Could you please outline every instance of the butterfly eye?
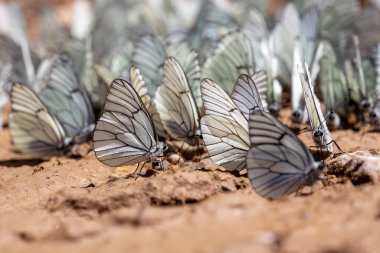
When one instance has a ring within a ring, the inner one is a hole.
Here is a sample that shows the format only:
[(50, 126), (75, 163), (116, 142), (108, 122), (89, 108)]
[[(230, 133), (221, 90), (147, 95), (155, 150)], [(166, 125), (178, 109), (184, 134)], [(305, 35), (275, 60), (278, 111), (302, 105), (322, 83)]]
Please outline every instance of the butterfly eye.
[(365, 109), (368, 109), (370, 106), (370, 104), (368, 100), (365, 100), (361, 102), (361, 106)]
[(319, 163), (318, 168), (319, 170), (323, 170), (325, 166), (325, 164), (323, 163)]
[(292, 113), (292, 117), (296, 119), (300, 117), (301, 115), (299, 111), (295, 111)]
[(371, 111), (369, 116), (372, 118), (376, 118), (377, 117), (377, 113), (372, 111), (372, 113)]
[(317, 138), (322, 137), (323, 136), (323, 132), (321, 131), (315, 131), (313, 134), (314, 137)]

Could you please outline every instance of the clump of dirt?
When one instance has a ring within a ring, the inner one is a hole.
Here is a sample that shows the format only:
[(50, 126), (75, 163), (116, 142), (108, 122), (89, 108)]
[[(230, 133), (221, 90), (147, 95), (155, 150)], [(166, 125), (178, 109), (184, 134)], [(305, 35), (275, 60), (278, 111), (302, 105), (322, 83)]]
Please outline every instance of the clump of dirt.
[(359, 151), (351, 153), (346, 153), (338, 156), (332, 159), (328, 164), (328, 174), (335, 175), (339, 177), (346, 177), (355, 185), (367, 183), (378, 183), (380, 180), (380, 156), (376, 155), (369, 151)]
[(66, 189), (61, 191), (50, 198), (47, 202), (47, 208), (51, 211), (57, 211), (63, 208), (68, 208), (79, 211), (88, 210), (95, 210), (99, 213), (107, 212), (124, 207), (128, 207), (148, 205), (164, 206), (167, 205), (179, 205), (200, 202), (216, 194), (226, 192), (234, 192), (240, 189), (250, 189), (250, 184), (248, 178), (241, 176), (235, 176), (227, 172), (216, 170), (206, 170), (188, 169), (175, 172), (169, 170), (165, 173), (161, 172), (147, 178), (140, 177), (135, 180), (131, 178), (127, 179), (121, 176), (112, 178), (106, 182), (98, 186), (92, 184), (93, 187), (85, 189)]

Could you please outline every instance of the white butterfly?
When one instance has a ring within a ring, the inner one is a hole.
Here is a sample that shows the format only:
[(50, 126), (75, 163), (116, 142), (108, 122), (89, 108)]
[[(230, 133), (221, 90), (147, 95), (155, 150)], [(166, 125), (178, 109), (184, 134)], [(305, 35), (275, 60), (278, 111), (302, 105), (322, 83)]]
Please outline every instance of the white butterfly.
[(70, 142), (69, 138), (65, 139), (66, 135), (64, 130), (58, 119), (56, 118), (42, 102), (40, 98), (28, 87), (24, 85), (16, 83), (12, 87), (11, 94), (12, 112), (11, 110), (9, 121), (9, 128), (13, 143), (18, 150), (34, 157), (42, 157), (46, 155), (61, 153)]
[(249, 126), (250, 148), (247, 155), (247, 166), (248, 176), (255, 191), (261, 196), (270, 199), (277, 199), (297, 191), (304, 185), (311, 185), (317, 180), (321, 178), (321, 174), (324, 164), (315, 161), (311, 153), (292, 131), (270, 114), (264, 111), (255, 111), (250, 115)]
[(165, 143), (159, 141), (153, 122), (144, 104), (139, 95), (129, 82), (121, 79), (115, 79), (111, 84), (109, 88), (103, 113), (97, 122), (93, 137), (93, 142), (95, 154), (98, 160), (107, 165), (112, 166), (130, 165), (143, 162), (161, 162), (165, 145)]
[(309, 70), (306, 61), (305, 63), (305, 73), (301, 70), (299, 65), (298, 68), (298, 72), (301, 82), (305, 100), (306, 107), (312, 130), (312, 136), (313, 140), (317, 147), (326, 148), (331, 154), (333, 151), (333, 147), (332, 145), (333, 141), (329, 130), (326, 124), (326, 122), (323, 116), (320, 104), (318, 99), (315, 95), (313, 87), (311, 83)]
[(241, 74), (237, 80), (232, 95), (232, 100), (217, 83), (209, 79), (203, 79), (201, 82), (201, 92), (204, 104), (205, 114), (201, 120), (201, 129), (203, 139), (211, 160), (216, 164), (220, 165), (231, 171), (240, 171), (246, 167), (246, 155), (249, 148), (248, 123), (246, 117), (253, 111), (263, 109), (258, 92), (252, 79), (247, 75)]
[(373, 56), (375, 64), (375, 71), (376, 79), (375, 83), (376, 87), (377, 100), (370, 114), (371, 118), (371, 124), (375, 126), (377, 128), (379, 128), (380, 124), (380, 43), (374, 47), (373, 54)]
[(326, 109), (324, 110), (327, 114), (326, 122), (329, 129), (335, 129), (341, 126), (341, 118), (339, 114), (343, 116), (348, 116), (345, 112), (349, 93), (347, 86), (346, 77), (337, 62), (337, 58), (334, 50), (331, 44), (326, 41), (322, 41), (324, 49), (323, 56), (321, 57), (320, 64), (321, 67), (319, 79), (320, 79), (320, 85)]
[(48, 154), (62, 153), (68, 150), (70, 146), (78, 144), (87, 140), (94, 127), (94, 117), (92, 109), (86, 93), (82, 89), (77, 80), (73, 71), (71, 63), (67, 57), (63, 55), (55, 55), (44, 60), (38, 69), (36, 85), (42, 90), (38, 93), (36, 93), (26, 86), (19, 84), (15, 84), (11, 93), (12, 109), (10, 117), (10, 130), (13, 142), (18, 150), (36, 157), (42, 157)]
[(203, 66), (203, 78), (209, 78), (218, 82), (228, 94), (231, 94), (236, 79), (241, 73), (250, 75), (253, 74), (255, 69), (254, 54), (253, 48), (251, 42), (245, 34), (239, 32), (235, 32), (225, 36), (218, 45), (212, 56), (207, 59)]
[(298, 38), (295, 43), (293, 51), (292, 85), (291, 87), (292, 121), (296, 123), (305, 123), (307, 120), (307, 116), (305, 113), (305, 106), (304, 101), (302, 98), (302, 91), (297, 70), (297, 66), (302, 64), (303, 61), (305, 61), (313, 67), (312, 70), (313, 77), (317, 75), (314, 74), (315, 69), (314, 68), (315, 55), (317, 44), (317, 37), (319, 29), (320, 24), (320, 20), (319, 13), (316, 7), (313, 7), (305, 13), (300, 21), (300, 25), (298, 34)]
[(162, 124), (161, 119), (157, 111), (156, 105), (149, 95), (143, 77), (140, 72), (138, 68), (134, 66), (131, 66), (129, 73), (130, 78), (130, 82), (132, 86), (138, 94), (140, 97), (152, 120), (154, 124), (156, 132), (157, 132), (158, 136), (164, 139), (167, 139), (168, 137), (166, 133)]
[(187, 80), (198, 106), (201, 107), (201, 101), (199, 88), (200, 74), (200, 70), (198, 58), (198, 53), (190, 48), (186, 42), (182, 42), (175, 44), (170, 44), (164, 45), (158, 37), (151, 35), (147, 35), (140, 38), (133, 53), (133, 59), (132, 63), (139, 69), (146, 82), (148, 93), (152, 99), (155, 95), (156, 91), (162, 82), (164, 62), (166, 58), (172, 56), (179, 62), (183, 70), (186, 74)]
[(168, 57), (164, 63), (164, 74), (162, 84), (157, 91), (155, 100), (157, 109), (159, 113), (162, 123), (172, 142), (178, 148), (184, 153), (192, 152), (195, 149), (199, 149), (200, 145), (200, 128), (199, 124), (200, 114), (195, 98), (187, 80), (187, 78), (179, 62), (173, 57)]

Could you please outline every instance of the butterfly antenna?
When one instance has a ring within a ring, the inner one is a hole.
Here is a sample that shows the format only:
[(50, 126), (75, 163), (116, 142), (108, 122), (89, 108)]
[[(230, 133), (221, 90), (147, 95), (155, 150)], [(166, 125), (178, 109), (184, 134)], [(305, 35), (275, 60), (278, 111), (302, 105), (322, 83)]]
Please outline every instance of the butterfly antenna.
[(300, 130), (297, 134), (298, 135), (302, 134), (303, 133), (311, 131), (311, 128), (310, 130), (309, 126), (306, 127)]
[(324, 118), (324, 119), (320, 124), (318, 127), (318, 128), (322, 128), (321, 127), (327, 120), (327, 118), (336, 113), (334, 111), (330, 111)]

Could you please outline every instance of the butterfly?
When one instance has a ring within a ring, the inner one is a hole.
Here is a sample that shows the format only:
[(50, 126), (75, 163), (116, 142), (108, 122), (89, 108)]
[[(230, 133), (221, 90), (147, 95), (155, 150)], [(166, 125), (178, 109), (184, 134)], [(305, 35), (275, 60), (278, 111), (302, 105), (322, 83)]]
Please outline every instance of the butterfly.
[(298, 65), (298, 73), (300, 78), (305, 100), (306, 107), (308, 116), (312, 130), (312, 136), (313, 140), (317, 147), (321, 147), (326, 148), (328, 152), (333, 153), (333, 147), (332, 145), (333, 141), (329, 130), (327, 127), (326, 122), (324, 118), (321, 110), (321, 106), (318, 99), (315, 95), (313, 87), (311, 83), (309, 70), (306, 61), (304, 66), (306, 74), (302, 71)]
[(324, 110), (327, 114), (326, 123), (329, 129), (335, 129), (341, 126), (341, 118), (348, 115), (345, 113), (347, 100), (349, 96), (348, 92), (346, 77), (344, 74), (337, 61), (337, 58), (334, 50), (331, 44), (327, 41), (323, 41), (319, 44), (323, 46), (323, 55), (320, 60), (320, 66), (321, 66), (319, 78), (320, 81), (320, 85), (326, 109)]
[(103, 113), (96, 124), (93, 136), (93, 145), (96, 156), (98, 160), (107, 165), (115, 167), (125, 165), (130, 165), (138, 163), (155, 162), (161, 163), (165, 147), (165, 143), (159, 141), (153, 122), (146, 107), (137, 92), (128, 81), (121, 79), (114, 79), (110, 86), (107, 95)]
[(248, 123), (248, 117), (251, 112), (257, 110), (263, 110), (263, 106), (253, 80), (248, 75), (242, 74), (238, 77), (230, 99), (224, 90), (214, 81), (210, 79), (202, 79), (201, 84), (201, 92), (204, 104), (205, 114), (201, 120), (201, 128), (203, 140), (208, 151), (210, 158), (214, 163), (222, 166), (231, 171), (240, 171), (246, 167), (246, 155), (249, 148)]
[(292, 118), (293, 123), (305, 123), (307, 120), (307, 115), (305, 112), (305, 106), (304, 101), (302, 98), (302, 91), (299, 78), (297, 71), (297, 66), (302, 64), (302, 61), (305, 61), (312, 66), (312, 77), (316, 76), (314, 65), (315, 67), (316, 57), (317, 37), (320, 25), (320, 15), (317, 8), (313, 7), (305, 13), (301, 19), (300, 18), (298, 37), (294, 44), (293, 55), (292, 77), (291, 96)]
[[(375, 65), (375, 69), (376, 81), (375, 79), (376, 87), (376, 93), (380, 95), (380, 43), (376, 45), (375, 46), (373, 50), (373, 56)], [(380, 97), (378, 97), (376, 102), (370, 114), (371, 120), (371, 124), (377, 128), (379, 128), (380, 124)]]
[(247, 74), (253, 74), (255, 69), (254, 54), (253, 48), (250, 40), (245, 34), (238, 32), (234, 32), (223, 37), (217, 46), (212, 56), (207, 59), (203, 66), (203, 77), (212, 79), (221, 84), (223, 89), (229, 94), (231, 94), (237, 76), (242, 73)]
[[(24, 85), (16, 83), (12, 89), (11, 94), (12, 110), (10, 116), (10, 130), (13, 142), (18, 150), (36, 157), (42, 157), (49, 154), (65, 153), (70, 147), (81, 143), (87, 140), (94, 127), (94, 115), (88, 98), (86, 93), (79, 84), (75, 76), (70, 59), (63, 55), (54, 55), (42, 61), (38, 69), (36, 85), (41, 90), (37, 92)], [(42, 136), (44, 131), (47, 136)], [(45, 139), (49, 137), (49, 141)]]
[(268, 199), (274, 200), (295, 192), (305, 185), (311, 185), (317, 180), (321, 178), (321, 171), (324, 167), (324, 163), (316, 162), (310, 152), (306, 147), (290, 129), (280, 122), (271, 114), (264, 111), (255, 111), (250, 115), (249, 124), (249, 130), (250, 148), (247, 154), (247, 170), (250, 181), (257, 194)]
[(158, 37), (153, 35), (148, 35), (140, 37), (132, 56), (132, 64), (136, 66), (140, 71), (146, 82), (148, 92), (151, 98), (154, 98), (157, 90), (163, 81), (164, 69), (163, 69), (166, 58), (172, 56), (177, 60), (186, 74), (187, 82), (191, 89), (198, 106), (201, 107), (201, 101), (199, 88), (200, 74), (200, 69), (198, 57), (198, 53), (189, 47), (186, 42), (170, 43), (164, 45)]
[(186, 75), (179, 62), (173, 57), (168, 57), (164, 63), (164, 72), (162, 84), (158, 89), (155, 98), (156, 106), (160, 116), (162, 123), (170, 138), (172, 143), (183, 153), (191, 153), (195, 150), (199, 150), (201, 146), (200, 137), (200, 128), (199, 124), (200, 114), (195, 97), (189, 85)]

